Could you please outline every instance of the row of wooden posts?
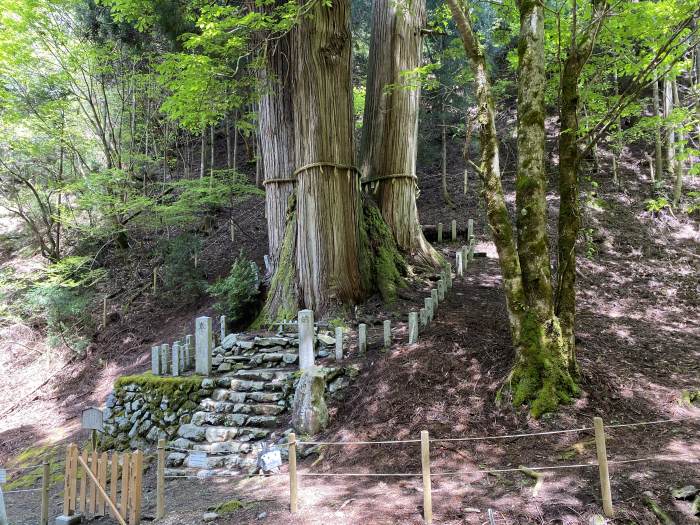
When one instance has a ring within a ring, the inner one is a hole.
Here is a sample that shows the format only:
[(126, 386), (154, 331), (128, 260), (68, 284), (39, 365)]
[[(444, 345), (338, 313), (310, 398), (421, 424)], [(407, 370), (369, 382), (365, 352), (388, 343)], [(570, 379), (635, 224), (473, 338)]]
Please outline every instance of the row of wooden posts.
[[(599, 475), (602, 506), (605, 516), (611, 518), (615, 515), (612, 502), (610, 480), (606, 447), (606, 440), (603, 421), (600, 417), (593, 418), (597, 461)], [(421, 474), (423, 485), (423, 516), (426, 524), (433, 524), (432, 492), (431, 487), (430, 438), (427, 429), (420, 432), (420, 442)], [(289, 455), (289, 473), (290, 509), (292, 513), (297, 513), (299, 506), (298, 500), (300, 487), (298, 479), (300, 475), (297, 468), (297, 448), (299, 444), (296, 439), (295, 433), (290, 433), (288, 437)], [(348, 475), (358, 476), (354, 472)], [(367, 474), (367, 477), (372, 477), (372, 474)], [(342, 445), (342, 441), (337, 444)]]
[[(474, 221), (470, 218), (467, 222), (467, 241), (470, 242), (474, 237)], [(457, 231), (457, 222), (454, 218), (451, 222), (451, 242), (457, 242), (458, 238)], [(439, 243), (443, 242), (443, 235), (444, 225), (440, 221), (437, 225), (437, 242)]]
[[(138, 525), (141, 520), (142, 480), (144, 455), (142, 451), (138, 450), (121, 454), (84, 450), (80, 453), (76, 444), (70, 444), (67, 448), (65, 466), (63, 515), (69, 517), (79, 513), (85, 516), (105, 516), (107, 512), (122, 525)], [(42, 517), (45, 512), (42, 506)]]

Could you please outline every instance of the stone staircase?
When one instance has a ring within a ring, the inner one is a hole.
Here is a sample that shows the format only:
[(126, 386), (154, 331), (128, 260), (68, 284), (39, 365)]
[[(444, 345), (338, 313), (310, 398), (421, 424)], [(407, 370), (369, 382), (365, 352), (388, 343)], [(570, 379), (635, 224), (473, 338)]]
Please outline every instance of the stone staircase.
[[(256, 338), (252, 341), (238, 340), (229, 335), (213, 353), (213, 368), (222, 375), (203, 379), (200, 393), (204, 395), (190, 421), (180, 426), (177, 439), (170, 443), (167, 457), (168, 475), (204, 475), (222, 472), (249, 472), (256, 470), (257, 458), (265, 443), (271, 444), (282, 441), (285, 437), (275, 430), (285, 426), (293, 395), (294, 372), (298, 370), (298, 344), (296, 339), (281, 337)], [(204, 470), (191, 467), (191, 451), (206, 452), (206, 466)]]

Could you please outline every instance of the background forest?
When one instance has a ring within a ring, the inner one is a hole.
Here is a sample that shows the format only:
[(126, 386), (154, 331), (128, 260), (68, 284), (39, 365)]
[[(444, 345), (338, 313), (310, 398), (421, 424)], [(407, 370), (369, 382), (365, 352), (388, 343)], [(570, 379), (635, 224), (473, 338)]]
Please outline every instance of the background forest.
[[(592, 334), (607, 334), (625, 348), (642, 343), (639, 360), (663, 368), (670, 360), (652, 333), (656, 322), (668, 327), (679, 355), (675, 388), (692, 401), (698, 392), (697, 249), (700, 213), (700, 8), (687, 0), (625, 1), (433, 1), (349, 0), (340, 2), (156, 0), (0, 0), (0, 366), (8, 380), (0, 389), (0, 433), (8, 432), (0, 456), (14, 454), (40, 417), (30, 401), (65, 376), (69, 382), (53, 392), (55, 439), (66, 439), (81, 396), (100, 400), (118, 374), (141, 370), (147, 344), (198, 313), (226, 314), (231, 331), (265, 327), (309, 307), (328, 323), (354, 322), (406, 298), (410, 287), (445, 264), (448, 253), (432, 243), (436, 224), (475, 218), (478, 250), (486, 261), (477, 286), (496, 286), (498, 294), (473, 297), (499, 307), (498, 326), (470, 311), (454, 310), (450, 322), (478, 335), (475, 344), (503, 350), (494, 354), (499, 375), (489, 385), (487, 406), (503, 401), (522, 418), (539, 417), (586, 398), (594, 380), (627, 386), (640, 363), (609, 373), (598, 368), (605, 355)], [(644, 327), (614, 326), (622, 312)], [(591, 312), (606, 312), (611, 324)]]

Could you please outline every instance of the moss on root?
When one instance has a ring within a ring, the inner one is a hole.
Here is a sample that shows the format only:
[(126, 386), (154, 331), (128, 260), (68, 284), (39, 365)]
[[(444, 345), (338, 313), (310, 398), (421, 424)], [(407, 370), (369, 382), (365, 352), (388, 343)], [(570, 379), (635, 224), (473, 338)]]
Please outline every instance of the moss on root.
[(365, 289), (371, 291), (378, 290), (385, 302), (391, 303), (396, 299), (397, 289), (405, 286), (404, 280), (402, 276), (406, 274), (407, 265), (397, 246), (394, 238), (379, 209), (371, 199), (364, 197), (362, 202), (363, 216), (363, 225), (360, 229), (360, 244), (363, 248), (360, 263), (360, 269), (363, 277)]
[(257, 329), (264, 325), (277, 321), (294, 319), (297, 315), (299, 299), (295, 261), (296, 243), (296, 199), (292, 195), (289, 202), (284, 237), (275, 273), (272, 278), (266, 302), (260, 314), (251, 326), (252, 329)]
[(543, 323), (537, 320), (534, 314), (525, 314), (521, 328), (518, 359), (507, 384), (512, 393), (513, 406), (529, 405), (532, 416), (537, 417), (554, 410), (561, 404), (568, 404), (581, 392), (570, 371), (571, 367), (558, 319), (554, 317)]

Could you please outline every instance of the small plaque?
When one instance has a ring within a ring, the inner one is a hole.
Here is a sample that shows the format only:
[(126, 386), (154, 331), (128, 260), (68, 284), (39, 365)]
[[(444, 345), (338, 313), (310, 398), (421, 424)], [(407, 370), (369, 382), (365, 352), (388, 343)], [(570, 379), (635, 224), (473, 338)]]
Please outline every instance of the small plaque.
[(269, 448), (266, 448), (262, 450), (258, 457), (258, 467), (265, 472), (269, 472), (274, 470), (278, 468), (282, 465), (282, 459), (280, 449), (273, 447)]
[(0, 469), (0, 484), (3, 484), (7, 482), (7, 474), (5, 469)]
[(193, 468), (208, 468), (207, 459), (207, 454), (202, 451), (194, 451), (189, 453), (188, 460), (188, 467)]
[(96, 430), (101, 432), (103, 429), (103, 411), (95, 407), (90, 407), (82, 411), (81, 421), (83, 429)]

